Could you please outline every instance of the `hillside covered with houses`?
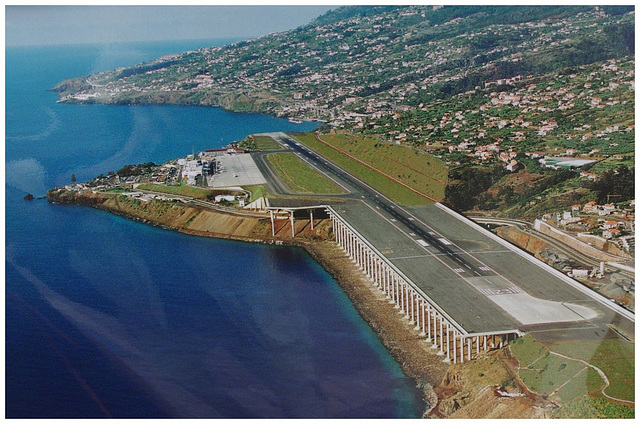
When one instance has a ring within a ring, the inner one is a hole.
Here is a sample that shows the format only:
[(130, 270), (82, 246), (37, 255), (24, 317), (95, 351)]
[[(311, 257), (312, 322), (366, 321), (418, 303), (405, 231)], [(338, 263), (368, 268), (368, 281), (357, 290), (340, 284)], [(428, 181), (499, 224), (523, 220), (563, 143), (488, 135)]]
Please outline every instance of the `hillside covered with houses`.
[(450, 167), (445, 202), (460, 211), (485, 211), (506, 217), (539, 218), (544, 214), (564, 211), (576, 204), (628, 204), (635, 196), (624, 183), (635, 175), (635, 8), (631, 6), (354, 6), (338, 8), (297, 29), (227, 45), (167, 56), (149, 62), (63, 81), (55, 87), (61, 102), (124, 104), (173, 104), (219, 106), (230, 110), (268, 113), (296, 120), (321, 120), (320, 132), (357, 133), (428, 152)]

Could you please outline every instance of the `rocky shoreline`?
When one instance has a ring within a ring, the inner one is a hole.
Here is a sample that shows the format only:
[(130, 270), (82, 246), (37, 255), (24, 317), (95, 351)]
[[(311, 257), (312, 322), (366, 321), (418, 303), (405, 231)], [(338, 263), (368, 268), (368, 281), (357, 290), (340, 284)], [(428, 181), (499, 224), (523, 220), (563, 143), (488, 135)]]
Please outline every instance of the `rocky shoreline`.
[[(385, 347), (396, 360), (405, 374), (415, 382), (428, 406), (422, 417), (439, 418), (454, 415), (458, 418), (511, 417), (535, 416), (532, 402), (521, 402), (526, 399), (505, 399), (489, 394), (480, 387), (472, 387), (464, 377), (465, 373), (474, 372), (475, 364), (453, 365), (445, 363), (411, 324), (359, 269), (340, 247), (331, 241), (330, 220), (317, 221), (313, 233), (303, 218), (296, 225), (296, 238), (290, 238), (291, 232), (286, 223), (279, 228), (275, 237), (271, 236), (269, 220), (238, 213), (236, 217), (226, 211), (211, 211), (178, 203), (154, 200), (146, 204), (117, 194), (69, 192), (63, 189), (52, 189), (47, 195), (48, 202), (89, 206), (148, 224), (192, 235), (251, 242), (302, 247), (333, 276), (363, 318), (378, 336)], [(492, 403), (495, 407), (478, 414), (474, 412), (472, 407), (463, 413), (463, 406), (474, 402), (476, 395), (483, 404)], [(500, 415), (493, 414), (496, 404), (519, 404), (512, 416), (507, 406)], [(504, 369), (500, 362), (494, 358), (485, 360), (481, 366)], [(225, 230), (211, 224), (212, 220), (229, 226)], [(489, 383), (494, 388), (500, 385), (500, 379)], [(484, 381), (475, 385), (488, 383)]]

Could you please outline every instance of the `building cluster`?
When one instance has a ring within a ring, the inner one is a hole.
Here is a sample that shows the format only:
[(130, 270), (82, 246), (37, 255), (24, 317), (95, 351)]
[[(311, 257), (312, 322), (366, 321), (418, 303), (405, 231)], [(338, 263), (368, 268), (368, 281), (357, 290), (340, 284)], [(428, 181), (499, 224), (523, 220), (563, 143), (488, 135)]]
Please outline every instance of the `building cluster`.
[[(101, 175), (86, 183), (75, 183), (64, 186), (66, 190), (84, 195), (107, 192), (116, 193), (146, 203), (154, 199), (163, 200), (184, 200), (183, 198), (160, 194), (145, 184), (150, 183), (158, 185), (175, 186), (185, 185), (208, 188), (207, 178), (213, 179), (215, 175), (226, 171), (221, 159), (222, 156), (227, 156), (248, 153), (245, 149), (230, 146), (224, 148), (210, 149), (181, 158), (171, 160), (161, 165), (145, 164), (144, 167), (136, 166), (130, 168), (137, 171), (131, 175), (122, 175), (110, 171), (107, 175)], [(212, 194), (208, 200), (223, 204), (237, 201), (239, 206), (243, 207), (247, 199), (247, 192), (238, 194)]]
[(615, 243), (623, 250), (633, 254), (635, 249), (635, 200), (622, 204), (608, 203), (601, 205), (594, 201), (587, 202), (583, 205), (577, 204), (571, 206), (571, 210), (543, 214), (542, 220), (559, 226), (568, 232), (585, 233), (597, 236)]
[(224, 147), (226, 148), (208, 149), (197, 154), (193, 154), (186, 157), (177, 159), (174, 164), (169, 164), (166, 166), (174, 166), (179, 169), (178, 173), (187, 185), (203, 187), (208, 187), (207, 179), (212, 177), (224, 171), (224, 167), (219, 160), (220, 156), (224, 156), (247, 153), (245, 150), (233, 147)]
[[(539, 161), (541, 166), (550, 168), (571, 167), (577, 168), (608, 157), (623, 161), (626, 156), (618, 151), (632, 151), (635, 125), (612, 124), (600, 126), (592, 121), (568, 125), (566, 121), (574, 122), (570, 115), (590, 113), (615, 114), (621, 106), (633, 111), (634, 76), (634, 59), (620, 60), (613, 59), (604, 63), (580, 67), (575, 73), (544, 78), (518, 77), (493, 81), (486, 84), (489, 88), (502, 87), (501, 91), (478, 90), (455, 97), (445, 106), (422, 105), (417, 111), (410, 112), (412, 119), (402, 119), (402, 114), (396, 112), (394, 116), (369, 121), (370, 128), (367, 132), (384, 136), (391, 142), (416, 145), (441, 156), (454, 165), (463, 154), (474, 163), (502, 162), (507, 170), (517, 169), (517, 165), (510, 162), (519, 154)], [(555, 120), (557, 116), (569, 116), (560, 123)], [(471, 102), (476, 107), (468, 107)]]
[[(460, 17), (439, 24), (429, 22), (432, 6), (411, 6), (406, 8), (326, 22), (321, 20), (300, 30), (271, 35), (222, 47), (205, 48), (198, 51), (164, 57), (139, 67), (138, 72), (125, 72), (121, 69), (98, 74), (86, 81), (92, 89), (70, 95), (79, 101), (89, 96), (103, 98), (145, 94), (172, 97), (189, 93), (190, 98), (200, 98), (199, 104), (216, 104), (223, 97), (237, 93), (262, 104), (261, 111), (297, 119), (318, 119), (327, 121), (334, 127), (359, 127), (365, 129), (381, 118), (392, 118), (405, 109), (419, 109), (420, 99), (429, 97), (435, 86), (461, 80), (472, 72), (490, 69), (500, 62), (518, 62), (527, 53), (553, 49), (587, 33), (597, 35), (606, 26), (628, 17), (606, 17), (597, 8), (568, 17), (554, 17), (515, 24), (492, 24), (475, 28)], [(528, 88), (522, 93), (496, 93), (488, 102), (488, 107), (517, 106), (525, 114), (527, 110), (548, 111), (552, 108), (567, 109), (574, 107), (580, 96), (557, 87), (535, 94)], [(517, 83), (523, 76), (487, 82), (484, 87), (500, 89), (509, 84)], [(544, 125), (537, 125), (537, 131), (550, 134), (555, 128), (552, 121)], [(588, 101), (596, 107), (604, 107), (609, 100), (595, 96)], [(453, 35), (438, 38), (431, 35), (445, 25)], [(507, 46), (491, 42), (492, 39), (521, 40)], [(615, 71), (616, 64), (607, 64), (605, 71)], [(596, 82), (585, 81), (585, 91)], [(611, 89), (619, 88), (621, 82), (612, 82)], [(554, 100), (556, 105), (542, 104)], [(470, 50), (478, 53), (470, 57)]]

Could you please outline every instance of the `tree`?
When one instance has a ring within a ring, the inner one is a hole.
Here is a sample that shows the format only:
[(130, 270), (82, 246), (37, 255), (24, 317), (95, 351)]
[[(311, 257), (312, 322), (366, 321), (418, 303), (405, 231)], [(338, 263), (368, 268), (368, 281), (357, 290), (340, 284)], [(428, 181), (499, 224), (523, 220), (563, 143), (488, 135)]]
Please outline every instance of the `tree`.
[(621, 165), (615, 170), (609, 170), (601, 174), (597, 180), (591, 183), (586, 186), (597, 193), (597, 199), (599, 203), (606, 203), (608, 196), (615, 196), (618, 201), (625, 201), (634, 198), (635, 179), (635, 168), (629, 168), (625, 165)]

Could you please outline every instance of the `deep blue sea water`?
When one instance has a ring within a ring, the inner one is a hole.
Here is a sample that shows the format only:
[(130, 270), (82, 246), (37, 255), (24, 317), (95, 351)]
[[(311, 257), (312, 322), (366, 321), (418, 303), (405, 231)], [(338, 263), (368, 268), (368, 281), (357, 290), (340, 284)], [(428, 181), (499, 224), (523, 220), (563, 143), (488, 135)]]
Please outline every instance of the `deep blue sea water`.
[(259, 245), (186, 236), (128, 220), (90, 208), (50, 205), (45, 200), (23, 201), (24, 194), (44, 195), (48, 188), (69, 183), (72, 172), (81, 182), (131, 163), (151, 161), (158, 163), (201, 149), (219, 147), (255, 132), (310, 130), (315, 124), (296, 124), (262, 115), (229, 113), (215, 108), (179, 107), (71, 105), (57, 104), (55, 95), (47, 90), (62, 79), (135, 63), (168, 54), (220, 43), (213, 41), (6, 48), (5, 221), (6, 270), (5, 311), (6, 417), (418, 417), (424, 408), (420, 395), (330, 276), (301, 249)]

